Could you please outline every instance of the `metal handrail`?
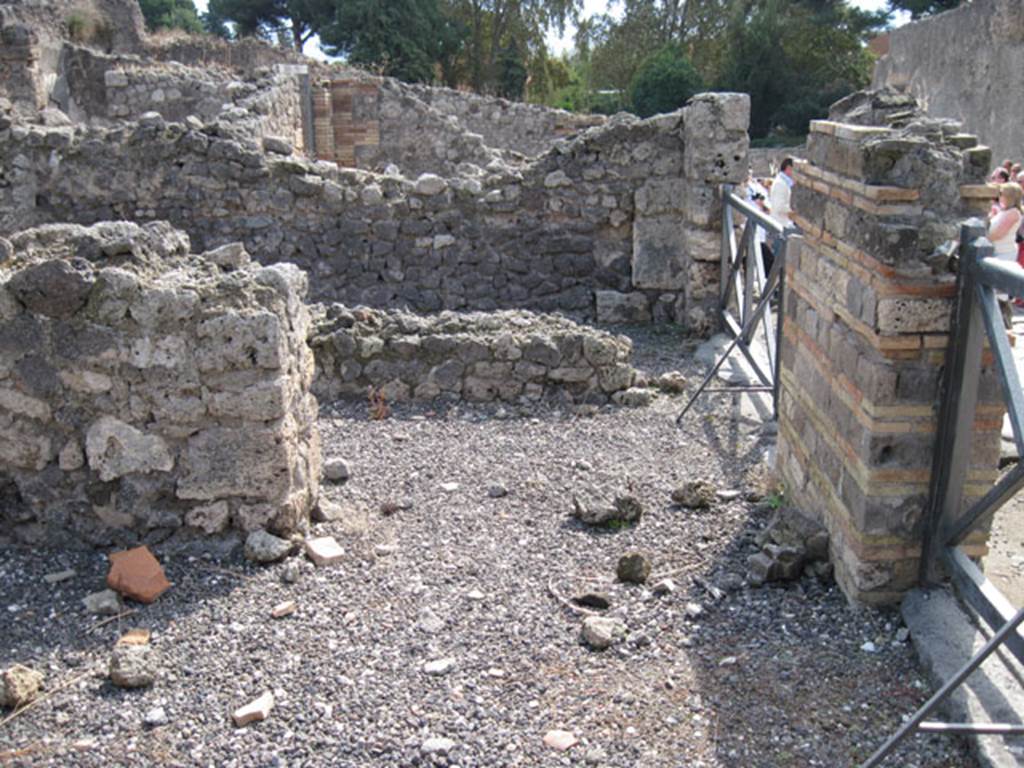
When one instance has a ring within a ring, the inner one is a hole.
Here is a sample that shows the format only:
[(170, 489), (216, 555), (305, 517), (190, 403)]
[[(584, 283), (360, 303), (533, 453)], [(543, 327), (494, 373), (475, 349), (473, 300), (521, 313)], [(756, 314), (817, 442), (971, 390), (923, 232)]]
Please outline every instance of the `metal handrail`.
[(725, 200), (728, 204), (737, 209), (745, 216), (754, 220), (763, 228), (777, 235), (783, 234), (787, 229), (760, 209), (738, 196), (735, 192), (727, 191), (725, 196)]

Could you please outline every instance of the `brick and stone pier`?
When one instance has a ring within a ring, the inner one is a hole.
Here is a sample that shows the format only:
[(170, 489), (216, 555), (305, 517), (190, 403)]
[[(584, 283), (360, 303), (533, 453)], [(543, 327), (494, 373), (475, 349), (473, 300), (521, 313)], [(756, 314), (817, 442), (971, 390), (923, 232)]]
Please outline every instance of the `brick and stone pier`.
[[(941, 381), (956, 282), (947, 257), (936, 254), (936, 246), (951, 236), (976, 199), (992, 193), (974, 184), (983, 176), (987, 153), (946, 123), (899, 130), (815, 120), (811, 126), (807, 163), (798, 164), (793, 200), (803, 237), (793, 242), (787, 266), (780, 405), (778, 467), (788, 495), (797, 506), (817, 516), (828, 527), (837, 579), (849, 598), (876, 604), (896, 602), (917, 580), (923, 507), (927, 501)], [(1003, 410), (995, 377), (989, 368), (983, 379), (967, 493), (969, 500), (982, 495), (996, 475)], [(983, 552), (984, 533), (969, 541), (968, 551)]]

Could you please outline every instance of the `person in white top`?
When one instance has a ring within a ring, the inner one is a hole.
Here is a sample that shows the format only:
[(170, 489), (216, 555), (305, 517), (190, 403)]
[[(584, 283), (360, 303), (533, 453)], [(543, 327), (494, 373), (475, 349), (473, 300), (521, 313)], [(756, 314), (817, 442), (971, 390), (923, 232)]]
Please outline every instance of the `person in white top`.
[(785, 228), (794, 226), (790, 217), (792, 212), (791, 203), (791, 191), (794, 184), (793, 173), (794, 160), (790, 157), (786, 157), (781, 163), (779, 172), (771, 185), (769, 201), (769, 209), (771, 217)]
[(1015, 238), (1024, 217), (1022, 209), (1022, 198), (1024, 191), (1019, 184), (1012, 182), (1000, 185), (998, 205), (990, 216), (988, 232), (988, 238), (994, 249), (994, 256), (1002, 260), (1016, 261), (1018, 249)]

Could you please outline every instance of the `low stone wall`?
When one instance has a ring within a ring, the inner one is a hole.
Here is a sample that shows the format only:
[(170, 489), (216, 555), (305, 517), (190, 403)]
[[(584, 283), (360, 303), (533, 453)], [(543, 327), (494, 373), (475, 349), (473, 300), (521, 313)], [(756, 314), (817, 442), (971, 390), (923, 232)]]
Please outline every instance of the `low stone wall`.
[(531, 400), (563, 392), (575, 400), (602, 404), (612, 394), (630, 387), (636, 373), (629, 363), (632, 347), (630, 339), (579, 325), (563, 317), (516, 311), (463, 314), (448, 312), (429, 317), (334, 305), (325, 309), (316, 323), (311, 343), (318, 366), (314, 392), (324, 401), (346, 396), (367, 397), (368, 391), (382, 394), (386, 401), (425, 400), (443, 397), (481, 402)]
[[(957, 233), (958, 220), (969, 211), (975, 183), (985, 177), (987, 150), (963, 148), (977, 141), (958, 132), (960, 126), (917, 118), (901, 130), (812, 121), (807, 162), (797, 165), (793, 204), (804, 237), (791, 241), (787, 264), (779, 423), (778, 466), (788, 497), (799, 508), (818, 517), (828, 529), (837, 580), (849, 597), (869, 603), (895, 603), (917, 580), (923, 507), (927, 498), (934, 446), (940, 378), (945, 357), (955, 285), (948, 258), (935, 247)], [(985, 374), (975, 431), (975, 448), (967, 491), (969, 499), (980, 497), (996, 473), (1003, 410), (991, 369)], [(971, 552), (979, 553), (984, 534), (970, 539)]]
[(307, 342), (306, 276), (292, 265), (252, 266), (241, 247), (227, 247), (203, 257), (189, 255), (188, 238), (164, 224), (102, 223), (90, 228), (61, 224), (26, 231), (0, 242), (7, 257), (0, 266), (0, 532), (26, 542), (65, 545), (154, 542), (187, 528), (213, 534), (230, 526), (244, 530), (267, 527), (284, 532), (303, 528), (317, 496), (320, 460), (316, 402), (310, 391), (315, 366)]
[(546, 154), (517, 169), (498, 165), (472, 177), (446, 179), (427, 174), (415, 180), (369, 173), (262, 152), (226, 137), (220, 122), (202, 127), (166, 123), (158, 117), (115, 129), (30, 126), (0, 115), (0, 235), (34, 224), (64, 221), (86, 224), (108, 219), (167, 220), (186, 231), (199, 249), (240, 240), (260, 262), (290, 261), (309, 271), (315, 299), (417, 310), (520, 308), (577, 312), (607, 322), (675, 321), (706, 332), (710, 307), (718, 300), (720, 183), (742, 181), (746, 166), (748, 98), (738, 94), (702, 94), (679, 112), (644, 120), (623, 116), (557, 145)]

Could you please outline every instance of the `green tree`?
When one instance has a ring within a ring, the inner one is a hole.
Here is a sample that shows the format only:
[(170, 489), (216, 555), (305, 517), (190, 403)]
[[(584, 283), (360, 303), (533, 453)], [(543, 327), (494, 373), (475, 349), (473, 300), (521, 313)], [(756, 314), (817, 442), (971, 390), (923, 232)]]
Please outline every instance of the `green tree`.
[(873, 61), (864, 44), (866, 39), (885, 23), (886, 14), (869, 13), (852, 8), (841, 0), (768, 0), (739, 6), (730, 21), (719, 84), (722, 88), (751, 94), (751, 137), (765, 137), (774, 130), (793, 135), (805, 135), (809, 119), (826, 116), (829, 105), (841, 97), (868, 84)]
[(670, 112), (682, 106), (689, 98), (702, 89), (703, 85), (701, 78), (685, 55), (681, 46), (676, 43), (669, 43), (652, 54), (641, 63), (630, 85), (630, 98), (635, 112), (643, 118), (659, 113)]
[(446, 15), (465, 29), (467, 33), (460, 66), (460, 78), (479, 93), (498, 92), (502, 73), (508, 73), (508, 50), (514, 39), (524, 65), (529, 59), (529, 52), (538, 50), (543, 43), (546, 30), (553, 28), (561, 32), (569, 19), (576, 19), (584, 0), (444, 0)]
[(412, 82), (429, 82), (435, 79), (435, 68), (440, 66), (448, 49), (459, 44), (457, 28), (442, 16), (436, 0), (393, 0), (385, 3), (378, 0), (346, 0), (338, 4), (333, 21), (321, 29), (321, 45), (328, 54), (345, 56), (351, 63), (376, 69), (383, 74)]
[(149, 31), (155, 31), (159, 29), (180, 29), (192, 33), (198, 33), (203, 31), (203, 26), (197, 13), (193, 0), (139, 0), (139, 4)]
[(257, 36), (274, 40), (278, 31), (287, 30), (295, 47), (300, 50), (309, 39), (334, 17), (336, 0), (209, 0), (209, 17), (224, 26), (227, 21), (233, 25), (235, 36)]
[(931, 15), (955, 8), (961, 4), (961, 0), (889, 0), (890, 11), (901, 11), (909, 12), (914, 20), (926, 16)]

